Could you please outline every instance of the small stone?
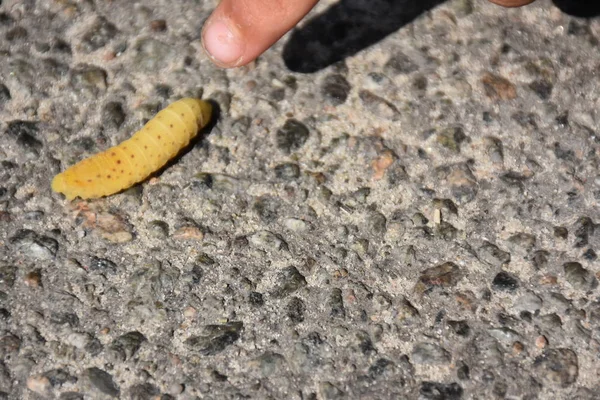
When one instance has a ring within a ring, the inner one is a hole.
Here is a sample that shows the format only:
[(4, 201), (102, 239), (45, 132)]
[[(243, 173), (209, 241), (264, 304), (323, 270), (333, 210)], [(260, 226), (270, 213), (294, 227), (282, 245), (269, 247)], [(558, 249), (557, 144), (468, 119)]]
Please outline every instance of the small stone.
[(594, 234), (595, 228), (595, 224), (590, 218), (586, 217), (580, 217), (573, 226), (572, 230), (574, 233), (575, 238), (574, 247), (579, 248), (587, 246), (589, 243), (589, 238)]
[(43, 376), (32, 376), (27, 379), (27, 388), (32, 391), (40, 395), (45, 396), (49, 396), (51, 387), (50, 381), (47, 377)]
[(465, 337), (469, 336), (470, 332), (470, 328), (467, 322), (465, 321), (454, 321), (450, 320), (446, 322), (448, 323), (448, 325), (456, 335)]
[(202, 241), (204, 238), (204, 234), (200, 228), (196, 226), (182, 226), (173, 233), (172, 238), (178, 240), (189, 240)]
[(545, 336), (541, 335), (537, 337), (535, 341), (536, 347), (539, 349), (543, 349), (547, 347), (548, 345), (548, 340)]
[(456, 285), (462, 277), (462, 273), (457, 265), (451, 262), (447, 262), (422, 271), (416, 289), (419, 292), (425, 292), (433, 289), (437, 287), (442, 288), (448, 288)]
[(502, 271), (496, 275), (492, 283), (492, 288), (497, 291), (513, 292), (517, 290), (519, 286), (519, 281), (512, 274)]
[(276, 235), (269, 231), (260, 231), (255, 233), (249, 237), (249, 242), (253, 245), (259, 248), (272, 251), (276, 251), (280, 250), (287, 249), (287, 243), (277, 235)]
[(132, 386), (129, 390), (129, 400), (162, 400), (160, 396), (160, 391), (158, 387), (150, 383), (143, 383)]
[(197, 351), (203, 355), (208, 356), (214, 355), (221, 352), (238, 340), (244, 327), (243, 322), (231, 322), (223, 325), (206, 325), (201, 335), (191, 337), (185, 341), (185, 345), (195, 351)]
[(40, 269), (38, 269), (27, 273), (24, 277), (24, 283), (29, 287), (34, 288), (38, 288), (42, 286), (42, 274)]
[(298, 165), (293, 163), (288, 163), (284, 164), (277, 165), (274, 169), (275, 175), (278, 179), (286, 180), (293, 180), (299, 178), (300, 174), (300, 169)]
[(64, 392), (60, 394), (59, 399), (60, 400), (84, 400), (84, 395), (78, 392)]
[(401, 52), (398, 52), (393, 55), (390, 58), (386, 63), (384, 67), (386, 72), (390, 73), (390, 75), (409, 74), (418, 70), (418, 65), (413, 62), (408, 56)]
[(351, 87), (345, 77), (339, 74), (331, 74), (326, 77), (323, 81), (321, 88), (321, 92), (325, 100), (330, 104), (334, 106), (338, 106), (346, 102), (350, 91)]
[(510, 253), (503, 251), (497, 246), (489, 242), (485, 241), (479, 249), (478, 254), (479, 258), (484, 262), (493, 267), (500, 268), (506, 265), (510, 262), (511, 258)]
[(414, 363), (424, 365), (446, 364), (450, 363), (451, 359), (450, 353), (441, 347), (435, 344), (431, 343), (425, 343), (421, 342), (414, 345), (411, 357)]
[(85, 375), (89, 380), (93, 387), (99, 391), (111, 397), (118, 397), (120, 393), (120, 389), (115, 383), (113, 379), (112, 375), (96, 367), (92, 367), (85, 370)]
[(23, 229), (16, 232), (9, 240), (9, 242), (16, 246), (23, 254), (33, 259), (48, 260), (53, 260), (57, 253), (59, 245), (55, 239), (46, 236), (42, 236), (33, 231), (25, 229)]
[(558, 387), (565, 388), (570, 386), (576, 382), (578, 377), (578, 359), (577, 355), (573, 350), (565, 348), (560, 348), (556, 349), (548, 349), (540, 356), (535, 359), (534, 368), (538, 375), (545, 384)]
[(309, 130), (303, 123), (295, 119), (288, 119), (284, 124), (276, 133), (276, 143), (278, 148), (287, 154), (297, 151), (304, 146), (309, 137)]
[(12, 98), (9, 90), (4, 84), (0, 83), (0, 111), (4, 108), (6, 103), (8, 103), (11, 99)]
[(454, 152), (460, 153), (461, 148), (461, 144), (468, 139), (462, 127), (451, 127), (443, 130), (437, 134), (436, 141), (442, 146)]
[(50, 370), (44, 373), (43, 376), (49, 379), (50, 383), (53, 387), (58, 387), (63, 385), (66, 383), (77, 383), (77, 378), (71, 375), (65, 370), (60, 368), (56, 369)]
[(318, 390), (321, 398), (324, 400), (340, 400), (345, 398), (345, 393), (337, 387), (329, 382), (321, 382), (318, 386)]
[(306, 286), (307, 284), (305, 277), (300, 273), (296, 267), (290, 266), (280, 271), (277, 276), (276, 281), (277, 283), (275, 289), (271, 293), (272, 296), (276, 298), (281, 298), (286, 297), (291, 294), (295, 292), (301, 288)]
[(372, 162), (372, 167), (374, 171), (373, 178), (375, 180), (381, 180), (384, 176), (388, 168), (397, 160), (397, 156), (390, 150), (385, 150), (375, 159)]
[(160, 19), (156, 20), (152, 20), (150, 23), (150, 29), (155, 32), (165, 32), (167, 29), (167, 24), (165, 20), (163, 19)]
[(452, 383), (448, 384), (426, 381), (421, 384), (419, 391), (419, 396), (418, 400), (459, 400), (463, 398), (463, 388), (457, 383)]
[(126, 243), (133, 240), (132, 227), (119, 216), (105, 212), (96, 214), (94, 226), (96, 227), (95, 232), (103, 239), (113, 243)]
[(553, 85), (551, 82), (544, 80), (537, 80), (529, 84), (529, 88), (542, 100), (547, 100), (551, 95), (553, 89)]
[(277, 220), (281, 206), (281, 203), (279, 199), (271, 196), (260, 196), (256, 201), (253, 206), (253, 210), (257, 213), (263, 223), (269, 224)]
[(90, 271), (98, 272), (103, 273), (109, 273), (113, 274), (117, 273), (118, 268), (116, 264), (110, 260), (94, 256), (90, 258), (89, 267)]
[(296, 324), (300, 323), (304, 321), (304, 314), (306, 310), (306, 306), (304, 302), (300, 299), (296, 297), (292, 297), (288, 303), (286, 309), (286, 314), (292, 323)]
[(411, 325), (419, 322), (420, 316), (418, 310), (411, 304), (409, 300), (403, 297), (398, 306), (397, 307), (397, 312), (396, 319), (404, 325)]
[(264, 299), (262, 294), (257, 292), (251, 292), (248, 297), (248, 302), (249, 300), (250, 304), (256, 307), (260, 307), (264, 305)]
[(595, 276), (591, 272), (584, 268), (583, 268), (581, 264), (577, 262), (568, 262), (563, 265), (566, 280), (575, 288), (579, 290), (592, 290), (598, 286), (598, 281)]
[(526, 311), (534, 313), (542, 307), (543, 303), (542, 299), (533, 293), (529, 292), (522, 296), (515, 302), (514, 309), (518, 312)]
[(488, 97), (497, 100), (510, 100), (515, 99), (517, 95), (515, 86), (511, 82), (504, 78), (497, 75), (492, 74), (488, 72), (483, 76), (481, 81), (484, 87), (485, 93)]
[(446, 180), (450, 186), (452, 195), (458, 204), (464, 204), (473, 201), (478, 192), (478, 183), (476, 178), (470, 168), (466, 163), (461, 163), (459, 164), (447, 165), (436, 168), (435, 172), (440, 180)]
[(391, 120), (395, 120), (399, 115), (399, 111), (393, 104), (381, 97), (376, 95), (368, 90), (361, 90), (359, 93), (359, 98), (361, 102), (365, 109), (374, 115), (378, 117), (387, 119)]
[(71, 84), (76, 91), (87, 96), (96, 96), (101, 92), (107, 90), (107, 74), (105, 70), (99, 67), (88, 65), (77, 65), (71, 72)]
[(330, 312), (329, 315), (333, 318), (337, 318), (344, 319), (346, 315), (346, 311), (345, 310), (343, 301), (342, 292), (340, 289), (334, 288), (330, 294), (328, 304), (330, 308)]
[(302, 220), (297, 218), (286, 218), (283, 222), (284, 226), (288, 229), (295, 232), (300, 233), (307, 232), (310, 228), (310, 224), (305, 221)]
[(556, 227), (554, 227), (554, 237), (559, 238), (565, 240), (568, 238), (568, 229), (564, 227), (558, 226)]
[(131, 359), (137, 352), (140, 348), (143, 343), (148, 339), (138, 331), (132, 331), (116, 338), (109, 347), (109, 351), (110, 351), (113, 359), (122, 362)]

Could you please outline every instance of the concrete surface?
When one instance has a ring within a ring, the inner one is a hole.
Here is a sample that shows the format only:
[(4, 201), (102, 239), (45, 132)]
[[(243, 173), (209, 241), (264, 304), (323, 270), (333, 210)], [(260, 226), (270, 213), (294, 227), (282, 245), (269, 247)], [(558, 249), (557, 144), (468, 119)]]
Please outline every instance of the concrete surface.
[[(505, 10), (482, 1), (323, 1), (302, 25), (252, 65), (228, 72), (213, 67), (200, 50), (199, 30), (216, 1), (1, 0), (0, 11), (0, 390), (5, 399), (107, 399), (599, 399), (600, 316), (598, 246), (600, 63), (600, 20), (572, 17), (545, 0), (519, 10)], [(188, 94), (213, 99), (222, 108), (217, 123), (184, 154), (151, 179), (123, 193), (100, 200), (67, 202), (49, 189), (52, 176), (70, 165), (127, 138), (165, 104)]]

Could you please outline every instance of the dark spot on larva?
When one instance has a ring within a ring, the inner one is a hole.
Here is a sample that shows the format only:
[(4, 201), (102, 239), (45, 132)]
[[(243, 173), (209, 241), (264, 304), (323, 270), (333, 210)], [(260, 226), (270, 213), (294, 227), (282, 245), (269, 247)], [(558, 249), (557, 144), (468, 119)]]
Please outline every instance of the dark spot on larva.
[(124, 170), (119, 171), (122, 173), (124, 173)]
[(132, 159), (136, 157), (132, 154), (131, 157)]
[(121, 160), (117, 160), (117, 164), (121, 164)]
[(88, 179), (87, 182), (90, 183), (92, 182), (92, 179)]
[(161, 139), (161, 135), (158, 135), (157, 138), (159, 141)]
[(97, 173), (96, 178), (101, 178), (101, 176), (102, 175), (98, 174)]
[(175, 126), (172, 124), (170, 124), (170, 128), (173, 128)]
[(110, 179), (111, 179), (111, 175), (107, 175), (107, 178)]
[(116, 172), (116, 169), (114, 168), (111, 170), (114, 172)]
[(132, 172), (128, 172), (130, 173), (127, 175), (131, 176), (132, 174)]
[(144, 149), (147, 149), (149, 147), (146, 145), (145, 144)]
[(115, 152), (111, 152), (111, 156), (116, 156), (116, 153)]
[(185, 114), (183, 113), (179, 114), (182, 116), (180, 117), (185, 117)]

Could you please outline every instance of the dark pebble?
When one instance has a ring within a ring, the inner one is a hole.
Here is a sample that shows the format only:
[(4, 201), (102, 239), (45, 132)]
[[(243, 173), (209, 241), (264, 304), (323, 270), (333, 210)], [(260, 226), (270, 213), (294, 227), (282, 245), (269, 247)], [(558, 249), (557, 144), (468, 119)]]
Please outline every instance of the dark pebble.
[(384, 67), (386, 72), (394, 74), (409, 74), (418, 70), (418, 66), (407, 56), (403, 52), (398, 52), (391, 57), (386, 63)]
[(77, 65), (71, 72), (71, 77), (70, 81), (72, 86), (75, 91), (88, 96), (97, 96), (102, 91), (106, 90), (107, 86), (107, 72), (102, 68), (90, 65)]
[(64, 392), (60, 394), (59, 399), (60, 400), (84, 400), (84, 396), (82, 393), (76, 392)]
[(253, 208), (260, 218), (263, 223), (269, 224), (277, 220), (279, 214), (278, 213), (281, 207), (281, 203), (279, 199), (274, 197), (268, 196), (264, 196), (259, 198), (258, 198), (254, 204)]
[(277, 147), (285, 153), (289, 154), (298, 150), (305, 144), (309, 136), (309, 129), (301, 122), (295, 119), (288, 119), (280, 129), (276, 132), (276, 141)]
[(16, 246), (23, 255), (31, 258), (45, 260), (50, 260), (54, 259), (57, 253), (59, 246), (58, 242), (54, 239), (46, 236), (39, 235), (34, 231), (26, 229), (19, 230), (9, 240), (10, 243)]
[(11, 95), (9, 90), (5, 85), (0, 83), (0, 110), (2, 110), (7, 102), (11, 100)]
[(296, 267), (291, 266), (284, 269), (279, 272), (276, 279), (277, 283), (275, 288), (270, 294), (275, 298), (283, 298), (293, 293), (303, 287), (307, 285), (305, 277), (300, 273)]
[(293, 180), (299, 178), (300, 174), (300, 169), (298, 165), (293, 163), (286, 163), (278, 165), (274, 168), (275, 175), (278, 179), (287, 180)]
[(529, 87), (539, 98), (543, 100), (547, 100), (551, 95), (553, 89), (553, 85), (549, 82), (544, 80), (538, 80), (530, 83)]
[(306, 306), (304, 302), (300, 299), (296, 297), (292, 297), (288, 303), (286, 309), (286, 314), (293, 324), (297, 324), (304, 321), (304, 314), (306, 310)]
[(264, 304), (264, 299), (262, 294), (258, 292), (251, 292), (248, 296), (248, 300), (250, 304), (256, 307), (262, 307)]
[(143, 342), (147, 341), (146, 337), (137, 331), (132, 331), (116, 338), (109, 347), (112, 357), (116, 361), (125, 361), (132, 358), (137, 352), (140, 348)]
[(158, 220), (154, 220), (149, 223), (147, 227), (149, 234), (153, 237), (157, 239), (163, 239), (169, 237), (169, 227), (167, 223), (163, 221)]
[(129, 390), (129, 400), (153, 400), (159, 398), (160, 391), (158, 387), (150, 383), (143, 383), (132, 386)]
[(8, 31), (5, 36), (6, 40), (10, 42), (11, 41), (16, 41), (25, 39), (28, 37), (28, 33), (26, 29), (22, 27), (18, 26), (17, 26)]
[(492, 282), (492, 288), (497, 291), (501, 291), (514, 292), (519, 286), (519, 282), (516, 277), (506, 272), (502, 271), (496, 275)]
[(457, 383), (453, 383), (447, 384), (434, 382), (425, 381), (421, 385), (419, 392), (419, 400), (458, 400), (462, 399), (463, 395), (463, 390), (461, 386)]
[(244, 327), (242, 322), (232, 322), (222, 325), (209, 325), (205, 326), (202, 335), (191, 337), (185, 341), (186, 346), (206, 356), (218, 354), (219, 353), (239, 339), (242, 331)]
[(110, 260), (94, 256), (90, 258), (89, 268), (92, 271), (103, 273), (107, 272), (112, 274), (116, 274), (118, 268), (116, 264)]
[(588, 217), (580, 217), (573, 226), (572, 230), (575, 236), (575, 241), (574, 246), (577, 248), (586, 247), (589, 243), (589, 238), (594, 234), (595, 230), (595, 225), (592, 220)]
[(96, 367), (92, 367), (85, 370), (85, 374), (93, 386), (99, 391), (109, 396), (114, 397), (118, 397), (120, 393), (120, 389), (119, 388), (114, 381), (112, 375)]
[(167, 22), (163, 19), (159, 19), (157, 20), (152, 20), (150, 23), (150, 29), (155, 32), (165, 32), (167, 29)]
[(321, 92), (325, 100), (330, 104), (336, 106), (340, 105), (346, 102), (348, 96), (351, 89), (351, 86), (344, 76), (337, 74), (331, 74), (326, 77), (323, 82), (321, 88)]
[(331, 292), (329, 298), (328, 304), (330, 308), (330, 312), (329, 314), (332, 318), (336, 318), (345, 319), (346, 313), (343, 301), (342, 292), (339, 288), (334, 288)]
[(62, 369), (56, 369), (45, 372), (43, 376), (49, 379), (51, 385), (54, 387), (61, 386), (66, 383), (73, 383), (77, 382), (77, 378), (69, 374), (66, 370)]
[(417, 289), (420, 291), (427, 291), (437, 287), (446, 288), (455, 286), (461, 278), (462, 274), (458, 266), (450, 261), (445, 263), (425, 270), (421, 272)]

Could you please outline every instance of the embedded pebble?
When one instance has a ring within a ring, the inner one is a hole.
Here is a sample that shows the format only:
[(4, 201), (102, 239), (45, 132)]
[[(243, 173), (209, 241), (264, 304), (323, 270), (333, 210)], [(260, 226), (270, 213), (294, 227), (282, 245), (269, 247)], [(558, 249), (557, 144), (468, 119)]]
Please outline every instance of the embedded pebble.
[(579, 374), (579, 367), (577, 354), (573, 350), (566, 348), (559, 348), (555, 349), (548, 349), (541, 355), (535, 359), (534, 367), (539, 377), (547, 384), (551, 386), (563, 387), (567, 387), (575, 383)]
[(209, 356), (217, 354), (223, 351), (238, 340), (244, 327), (243, 322), (231, 322), (223, 325), (208, 325), (204, 326), (202, 334), (199, 336), (192, 336), (185, 341), (186, 346), (192, 351), (196, 351), (205, 356)]
[(414, 363), (419, 364), (431, 365), (432, 364), (448, 364), (451, 360), (451, 356), (449, 352), (441, 347), (435, 344), (431, 343), (417, 343), (413, 348), (413, 350), (411, 354), (411, 358)]
[(281, 128), (276, 131), (276, 139), (277, 147), (285, 153), (289, 154), (296, 151), (300, 150), (309, 138), (309, 131), (305, 124), (295, 119), (288, 119)]
[(113, 376), (107, 372), (101, 369), (94, 367), (85, 370), (84, 374), (96, 390), (111, 397), (118, 397), (120, 393), (120, 390), (118, 386), (114, 381)]

